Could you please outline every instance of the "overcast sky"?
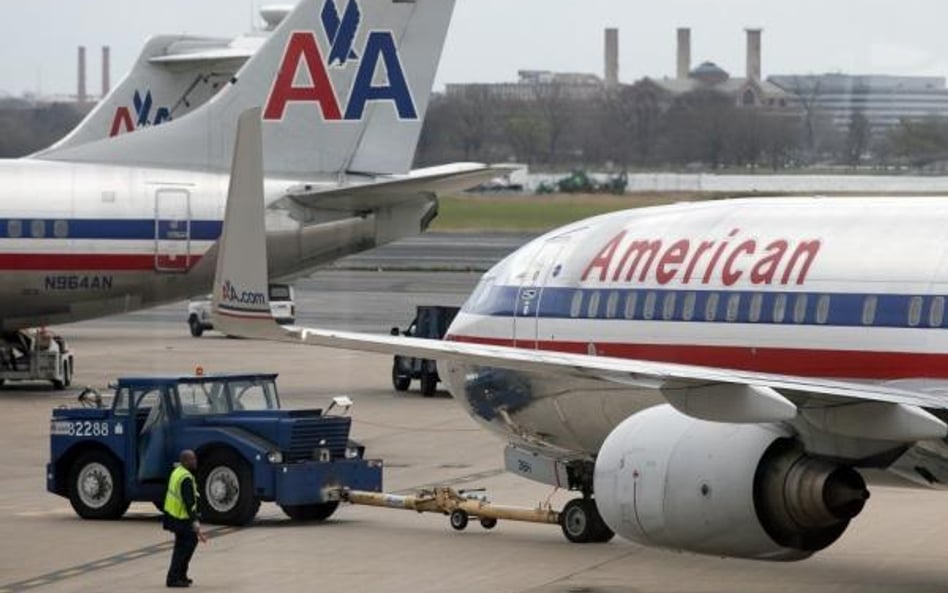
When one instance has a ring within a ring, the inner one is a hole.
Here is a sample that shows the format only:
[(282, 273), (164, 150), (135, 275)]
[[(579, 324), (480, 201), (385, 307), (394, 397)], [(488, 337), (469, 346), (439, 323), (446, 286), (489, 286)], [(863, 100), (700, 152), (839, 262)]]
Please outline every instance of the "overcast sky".
[[(633, 0), (458, 0), (436, 84), (439, 89), (447, 82), (515, 80), (518, 69), (546, 69), (603, 73), (603, 27), (614, 26), (620, 28), (620, 78), (628, 83), (644, 76), (673, 76), (676, 27), (692, 27), (693, 64), (710, 59), (736, 75), (744, 74), (744, 27), (764, 27), (763, 74), (830, 72), (948, 75), (948, 4), (943, 0), (782, 0), (667, 0), (648, 2)], [(113, 46), (113, 82), (125, 74), (147, 36), (158, 33), (189, 33), (232, 36), (250, 29), (253, 6), (275, 2), (236, 0), (0, 0), (3, 26), (0, 41), (0, 95), (40, 91), (45, 95), (76, 92), (76, 45), (89, 46), (89, 92), (99, 90), (99, 46)]]

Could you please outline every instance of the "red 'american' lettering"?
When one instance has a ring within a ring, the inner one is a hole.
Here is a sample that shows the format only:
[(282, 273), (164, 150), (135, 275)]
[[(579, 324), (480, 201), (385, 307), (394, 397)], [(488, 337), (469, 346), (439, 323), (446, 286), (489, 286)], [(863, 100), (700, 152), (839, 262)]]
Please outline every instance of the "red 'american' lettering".
[(719, 284), (731, 287), (743, 279), (754, 285), (803, 285), (823, 243), (818, 239), (795, 241), (774, 239), (767, 242), (752, 238), (742, 238), (740, 229), (733, 229), (723, 240), (702, 240), (680, 239), (669, 242), (659, 239), (642, 239), (629, 236), (627, 231), (620, 232), (605, 244), (587, 266), (581, 280), (623, 283), (645, 283), (653, 279), (658, 285), (666, 285), (675, 281), (685, 284)]

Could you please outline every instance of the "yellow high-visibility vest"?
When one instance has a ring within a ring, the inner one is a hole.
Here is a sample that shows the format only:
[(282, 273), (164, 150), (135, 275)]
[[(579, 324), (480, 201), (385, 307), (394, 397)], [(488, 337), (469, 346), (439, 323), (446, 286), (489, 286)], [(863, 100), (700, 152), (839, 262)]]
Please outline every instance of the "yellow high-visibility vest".
[(197, 492), (196, 481), (193, 475), (188, 469), (181, 465), (177, 465), (173, 471), (169, 479), (168, 487), (163, 507), (164, 511), (173, 518), (181, 520), (186, 520), (190, 517), (181, 494), (181, 485), (186, 478), (190, 478), (194, 487), (195, 499), (195, 503), (192, 513), (196, 512), (197, 498)]

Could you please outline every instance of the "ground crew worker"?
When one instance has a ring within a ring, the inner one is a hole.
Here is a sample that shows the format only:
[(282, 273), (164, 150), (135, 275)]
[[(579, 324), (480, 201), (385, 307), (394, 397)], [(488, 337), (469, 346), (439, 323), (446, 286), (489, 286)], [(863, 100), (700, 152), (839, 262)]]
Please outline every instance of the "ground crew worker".
[(208, 541), (201, 529), (197, 508), (197, 496), (196, 480), (193, 473), (197, 468), (197, 456), (193, 450), (184, 450), (180, 452), (179, 460), (171, 474), (163, 507), (163, 528), (175, 534), (175, 541), (171, 561), (166, 579), (166, 587), (189, 587), (193, 581), (188, 577), (189, 564), (199, 540), (203, 542)]

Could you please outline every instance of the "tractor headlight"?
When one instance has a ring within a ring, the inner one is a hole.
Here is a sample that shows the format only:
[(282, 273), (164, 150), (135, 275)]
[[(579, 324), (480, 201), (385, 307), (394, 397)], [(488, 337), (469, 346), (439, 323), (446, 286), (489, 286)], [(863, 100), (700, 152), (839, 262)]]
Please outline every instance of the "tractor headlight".
[(274, 464), (283, 464), (283, 455), (281, 451), (271, 451), (267, 453), (267, 459), (269, 463)]

